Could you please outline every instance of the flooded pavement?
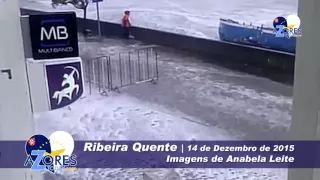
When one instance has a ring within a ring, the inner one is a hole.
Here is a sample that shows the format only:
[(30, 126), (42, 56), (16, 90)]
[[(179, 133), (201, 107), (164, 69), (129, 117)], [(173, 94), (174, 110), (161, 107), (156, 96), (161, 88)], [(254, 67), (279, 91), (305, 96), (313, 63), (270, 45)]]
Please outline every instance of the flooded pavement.
[[(159, 104), (171, 109), (175, 109), (188, 115), (200, 120), (198, 123), (208, 126), (218, 127), (225, 130), (236, 138), (248, 140), (271, 140), (286, 139), (285, 135), (290, 124), (290, 117), (292, 97), (292, 87), (275, 82), (268, 79), (226, 69), (205, 61), (198, 57), (185, 53), (162, 47), (159, 47), (158, 51), (159, 79), (156, 85), (149, 83), (129, 86), (121, 89), (121, 93), (125, 93), (144, 101)], [(92, 41), (80, 43), (81, 53), (84, 59), (88, 57), (95, 57), (128, 50), (134, 48), (142, 47), (146, 45), (132, 40), (128, 41), (120, 39), (104, 39), (97, 42)]]

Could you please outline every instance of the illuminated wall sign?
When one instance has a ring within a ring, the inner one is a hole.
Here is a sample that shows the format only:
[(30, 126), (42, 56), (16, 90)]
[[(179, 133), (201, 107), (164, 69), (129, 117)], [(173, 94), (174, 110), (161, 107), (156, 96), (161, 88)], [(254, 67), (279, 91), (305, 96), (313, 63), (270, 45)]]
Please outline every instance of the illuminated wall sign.
[(30, 29), (30, 33), (32, 48), (33, 59), (38, 60), (61, 58), (78, 57), (79, 55), (78, 41), (77, 28), (77, 20), (75, 12), (64, 12), (62, 13), (57, 13), (34, 15), (30, 15), (29, 20)]

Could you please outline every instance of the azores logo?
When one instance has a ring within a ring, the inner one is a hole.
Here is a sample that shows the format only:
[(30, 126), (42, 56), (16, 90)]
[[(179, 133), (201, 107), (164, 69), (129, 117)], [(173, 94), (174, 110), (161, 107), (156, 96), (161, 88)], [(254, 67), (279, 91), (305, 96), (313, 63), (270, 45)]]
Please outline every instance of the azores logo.
[(56, 131), (50, 135), (49, 139), (42, 135), (35, 135), (29, 138), (26, 143), (25, 149), (27, 156), (24, 166), (31, 165), (31, 170), (36, 171), (40, 171), (45, 170), (54, 173), (60, 170), (72, 170), (76, 169), (77, 162), (76, 159), (76, 155), (72, 154), (74, 147), (74, 141), (72, 137), (69, 133), (62, 131)]
[(295, 37), (301, 37), (302, 35), (302, 30), (300, 27), (300, 22), (301, 24), (300, 18), (296, 15), (292, 14), (292, 15), (287, 16), (287, 18), (281, 17), (281, 16), (274, 19), (273, 24), (276, 35), (274, 36), (279, 37), (284, 37), (290, 39), (288, 38)]

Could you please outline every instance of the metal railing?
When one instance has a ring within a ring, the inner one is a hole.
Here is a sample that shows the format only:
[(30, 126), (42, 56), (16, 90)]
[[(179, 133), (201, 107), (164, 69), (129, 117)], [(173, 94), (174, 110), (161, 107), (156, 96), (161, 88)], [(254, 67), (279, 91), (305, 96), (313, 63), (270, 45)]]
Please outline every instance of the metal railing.
[(124, 52), (120, 52), (83, 61), (84, 69), (84, 75), (85, 82), (87, 82), (89, 86), (89, 93), (92, 94), (92, 89), (98, 89), (99, 93), (106, 96), (108, 91), (115, 91), (120, 92), (119, 88), (131, 85), (145, 82), (149, 82), (156, 83), (159, 77), (158, 68), (158, 59), (157, 46), (146, 46), (140, 48), (129, 51)]

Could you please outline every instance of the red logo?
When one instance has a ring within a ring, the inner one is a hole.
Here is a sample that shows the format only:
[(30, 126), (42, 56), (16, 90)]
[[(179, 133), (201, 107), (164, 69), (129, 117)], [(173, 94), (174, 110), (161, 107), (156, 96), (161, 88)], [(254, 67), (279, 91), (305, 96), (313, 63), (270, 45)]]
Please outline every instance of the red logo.
[(34, 146), (36, 143), (35, 138), (29, 138), (28, 143), (30, 146)]

